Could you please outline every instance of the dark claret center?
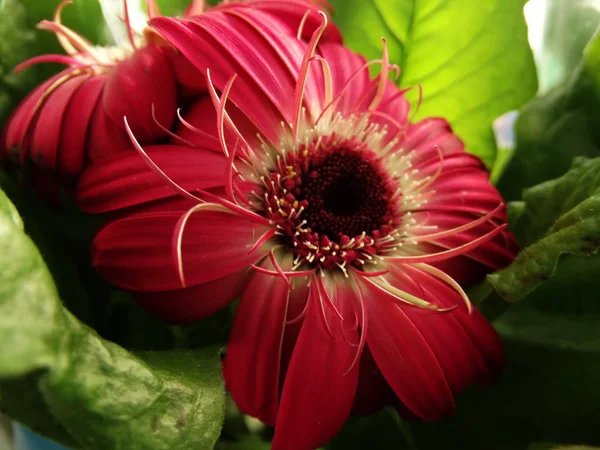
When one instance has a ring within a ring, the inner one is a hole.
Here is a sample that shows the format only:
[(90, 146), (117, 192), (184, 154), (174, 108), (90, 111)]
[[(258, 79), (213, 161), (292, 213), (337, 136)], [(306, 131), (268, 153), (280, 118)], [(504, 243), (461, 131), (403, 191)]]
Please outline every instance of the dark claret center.
[(333, 134), (329, 136), (321, 136), (309, 145), (300, 147), (297, 151), (287, 153), (284, 158), (278, 158), (274, 170), (266, 177), (260, 178), (264, 185), (264, 214), (276, 227), (276, 233), (282, 244), (293, 252), (295, 268), (305, 264), (323, 269), (340, 269), (347, 275), (347, 267), (359, 268), (372, 260), (380, 247), (387, 245), (389, 235), (398, 217), (398, 184), (373, 151), (369, 150), (365, 143), (349, 139), (344, 140)]
[(298, 199), (305, 200), (308, 204), (303, 216), (312, 231), (336, 241), (342, 236), (355, 237), (364, 232), (368, 234), (380, 228), (389, 218), (389, 188), (372, 161), (360, 152), (344, 149), (338, 149), (317, 162), (311, 162), (309, 168), (303, 177)]

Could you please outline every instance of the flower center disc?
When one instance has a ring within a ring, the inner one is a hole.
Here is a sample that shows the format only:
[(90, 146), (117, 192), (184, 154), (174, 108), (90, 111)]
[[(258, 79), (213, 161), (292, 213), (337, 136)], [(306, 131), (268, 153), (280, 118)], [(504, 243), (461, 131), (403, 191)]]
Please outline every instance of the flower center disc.
[(311, 163), (307, 174), (303, 178), (298, 199), (308, 201), (304, 218), (312, 231), (337, 241), (344, 235), (351, 237), (357, 236), (364, 232), (371, 233), (382, 226), (386, 218), (389, 196), (386, 184), (372, 163), (358, 152), (342, 148), (331, 153), (319, 164)]
[(391, 231), (399, 213), (396, 197), (397, 181), (389, 174), (375, 154), (364, 143), (338, 139), (334, 136), (320, 138), (310, 145), (286, 154), (286, 158), (279, 160), (268, 182), (265, 178), (265, 215), (276, 225), (283, 244), (290, 248), (296, 257), (296, 264), (317, 264), (324, 268), (343, 268), (349, 263), (359, 268), (377, 252), (377, 239), (384, 237)]

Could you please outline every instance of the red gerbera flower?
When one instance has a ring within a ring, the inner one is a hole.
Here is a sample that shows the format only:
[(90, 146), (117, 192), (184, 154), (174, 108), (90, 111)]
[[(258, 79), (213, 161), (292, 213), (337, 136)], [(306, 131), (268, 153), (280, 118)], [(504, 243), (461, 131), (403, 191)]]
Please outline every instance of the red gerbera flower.
[(53, 21), (41, 21), (39, 28), (54, 32), (67, 55), (42, 55), (26, 61), (15, 69), (19, 71), (33, 64), (51, 62), (66, 64), (67, 68), (38, 86), (17, 108), (7, 124), (2, 145), (13, 163), (20, 165), (31, 159), (37, 167), (56, 174), (63, 180), (72, 179), (80, 173), (88, 159), (93, 161), (105, 155), (132, 147), (122, 124), (123, 114), (131, 118), (131, 125), (142, 142), (150, 143), (164, 136), (165, 132), (152, 119), (152, 104), (157, 121), (166, 127), (170, 126), (174, 118), (177, 101), (174, 75), (164, 48), (150, 44), (140, 35), (135, 35), (126, 16), (131, 48), (111, 47), (98, 47), (61, 23), (61, 11), (71, 0), (64, 0), (57, 8)]
[(516, 244), (506, 228), (506, 216), (501, 197), (488, 180), (488, 173), (478, 157), (468, 154), (445, 120), (435, 117), (412, 124), (405, 95), (388, 80), (390, 66), (384, 49), (381, 75), (370, 80), (366, 61), (337, 44), (318, 42), (326, 29), (326, 16), (307, 44), (288, 34), (281, 22), (255, 22), (252, 28), (219, 10), (188, 20), (157, 18), (150, 24), (207, 76), (214, 111), (205, 99), (189, 108), (181, 135), (190, 145), (141, 147), (128, 128), (139, 154), (108, 158), (85, 172), (78, 187), (79, 206), (93, 213), (133, 207), (105, 226), (95, 238), (93, 262), (102, 275), (117, 286), (134, 291), (140, 304), (167, 320), (187, 323), (209, 315), (241, 295), (224, 363), (225, 382), (240, 410), (275, 426), (273, 449), (314, 449), (335, 435), (351, 412), (370, 412), (392, 402), (406, 415), (437, 421), (454, 409), (454, 395), (472, 382), (489, 379), (502, 367), (502, 345), (493, 328), (470, 304), (458, 282), (473, 281), (485, 272), (503, 267), (515, 256)]
[[(88, 164), (108, 155), (133, 148), (124, 128), (123, 117), (128, 117), (130, 127), (141, 144), (154, 144), (167, 136), (176, 116), (176, 105), (202, 94), (207, 95), (204, 77), (150, 27), (137, 34), (132, 28), (128, 19), (127, 0), (124, 0), (125, 21), (130, 43), (129, 47), (98, 47), (61, 23), (61, 11), (72, 0), (63, 0), (57, 8), (53, 21), (42, 21), (38, 27), (55, 33), (67, 55), (52, 54), (35, 57), (18, 65), (16, 72), (34, 64), (50, 62), (66, 64), (67, 68), (35, 88), (17, 108), (9, 120), (0, 141), (0, 161), (21, 165), (30, 160), (36, 166), (66, 182), (75, 179)], [(247, 1), (247, 7), (283, 16), (290, 26), (297, 28), (307, 7), (306, 0), (288, 0), (281, 2), (271, 0)], [(240, 3), (226, 2), (215, 9), (228, 9), (245, 18), (251, 26), (252, 16), (245, 17), (246, 6), (240, 10)], [(193, 0), (187, 9), (186, 16), (198, 15), (205, 11), (205, 0)], [(156, 2), (147, 0), (149, 18), (161, 16)], [(337, 37), (335, 28), (331, 28), (332, 37)]]

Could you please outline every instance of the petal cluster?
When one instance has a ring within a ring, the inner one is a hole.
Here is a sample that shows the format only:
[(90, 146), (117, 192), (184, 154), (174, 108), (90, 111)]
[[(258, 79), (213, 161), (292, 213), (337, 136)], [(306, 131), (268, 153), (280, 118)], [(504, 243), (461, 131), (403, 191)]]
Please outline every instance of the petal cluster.
[[(273, 449), (314, 449), (335, 435), (350, 413), (369, 413), (391, 403), (405, 416), (436, 421), (454, 410), (454, 395), (473, 382), (488, 381), (502, 368), (502, 343), (489, 323), (472, 307), (460, 284), (477, 282), (485, 273), (506, 266), (518, 251), (513, 237), (506, 229), (506, 213), (500, 195), (489, 182), (488, 172), (478, 158), (469, 154), (443, 118), (430, 118), (413, 123), (405, 95), (387, 76), (396, 69), (388, 61), (385, 46), (381, 60), (369, 62), (341, 45), (325, 14), (299, 1), (275, 2), (261, 0), (261, 8), (240, 9), (227, 5), (190, 19), (154, 18), (149, 24), (206, 77), (208, 93), (183, 109), (170, 144), (145, 146), (132, 126), (125, 126), (136, 152), (106, 158), (85, 171), (77, 187), (78, 206), (92, 213), (121, 212), (96, 235), (92, 262), (109, 282), (134, 292), (138, 303), (169, 322), (185, 323), (200, 320), (241, 297), (223, 364), (227, 387), (241, 410), (275, 427)], [(368, 67), (379, 63), (382, 73), (371, 79)], [(284, 8), (288, 14), (268, 17), (271, 8)]]
[[(97, 47), (61, 23), (61, 11), (70, 1), (66, 0), (59, 5), (52, 21), (41, 21), (39, 28), (55, 33), (67, 55), (41, 55), (21, 64), (16, 70), (23, 70), (32, 64), (54, 62), (65, 64), (66, 68), (34, 89), (17, 108), (7, 123), (0, 147), (4, 161), (19, 167), (31, 162), (36, 169), (56, 176), (61, 181), (73, 181), (87, 164), (108, 154), (128, 149), (131, 145), (124, 130), (122, 118), (124, 113), (132, 117), (132, 125), (142, 141), (149, 143), (165, 137), (165, 131), (155, 123), (160, 123), (168, 128), (172, 124), (177, 102), (177, 89), (173, 71), (167, 53), (175, 51), (156, 45), (147, 45), (142, 38), (131, 35), (131, 48)], [(153, 120), (152, 104), (156, 120)]]
[[(434, 117), (414, 122), (405, 93), (389, 77), (400, 69), (389, 63), (385, 43), (380, 60), (368, 61), (343, 46), (340, 35), (321, 6), (302, 0), (254, 0), (242, 3), (227, 2), (204, 12), (203, 2), (193, 1), (184, 19), (162, 17), (151, 2), (149, 27), (138, 37), (130, 30), (131, 49), (99, 49), (60, 24), (61, 4), (53, 21), (41, 26), (56, 33), (68, 55), (45, 55), (24, 64), (49, 61), (66, 63), (66, 69), (37, 87), (19, 106), (7, 124), (0, 143), (0, 160), (19, 167), (29, 164), (63, 182), (76, 182), (75, 195), (78, 206), (89, 213), (113, 213), (93, 242), (93, 264), (108, 282), (132, 292), (140, 305), (169, 322), (190, 323), (210, 315), (241, 297), (223, 365), (227, 387), (241, 410), (275, 427), (273, 449), (306, 450), (317, 448), (334, 436), (351, 413), (369, 413), (393, 404), (405, 417), (437, 421), (454, 410), (454, 396), (471, 383), (491, 380), (502, 366), (502, 345), (493, 328), (471, 304), (461, 286), (479, 281), (486, 273), (506, 266), (519, 250), (507, 227), (506, 210), (480, 159), (468, 153), (445, 119)], [(368, 72), (375, 64), (382, 68), (374, 79)]]
[[(34, 180), (46, 180), (40, 193), (51, 200), (60, 184), (72, 186), (87, 166), (106, 157), (134, 149), (125, 129), (124, 116), (140, 144), (147, 145), (167, 143), (177, 122), (177, 108), (186, 105), (207, 94), (205, 77), (151, 26), (138, 33), (129, 24), (127, 1), (124, 1), (125, 21), (130, 41), (127, 47), (98, 47), (61, 23), (61, 12), (72, 0), (63, 0), (57, 8), (53, 20), (41, 22), (38, 28), (55, 33), (66, 54), (40, 55), (22, 63), (16, 70), (26, 70), (30, 65), (50, 62), (66, 65), (63, 70), (34, 89), (14, 111), (0, 137), (0, 164), (20, 170), (30, 169)], [(307, 6), (304, 1), (283, 2), (281, 6), (270, 0), (236, 3), (228, 2), (214, 9), (226, 11), (252, 27), (255, 20), (252, 12), (260, 13), (263, 21), (275, 14), (281, 16), (288, 27), (297, 27)], [(186, 12), (186, 17), (201, 15), (206, 9), (204, 0), (192, 0)], [(148, 1), (149, 17), (162, 17), (155, 2)], [(331, 32), (334, 39), (340, 39), (336, 30)]]

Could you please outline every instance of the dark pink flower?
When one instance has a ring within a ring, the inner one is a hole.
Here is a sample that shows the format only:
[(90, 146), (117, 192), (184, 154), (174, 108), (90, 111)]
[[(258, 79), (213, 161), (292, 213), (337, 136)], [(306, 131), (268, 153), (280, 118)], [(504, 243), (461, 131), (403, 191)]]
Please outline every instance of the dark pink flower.
[[(33, 64), (51, 62), (66, 64), (66, 68), (33, 90), (17, 108), (8, 122), (0, 148), (4, 148), (12, 162), (21, 165), (30, 160), (38, 167), (56, 175), (62, 180), (74, 179), (87, 163), (112, 153), (132, 148), (122, 123), (123, 114), (131, 118), (131, 125), (142, 142), (150, 143), (164, 137), (166, 133), (155, 121), (168, 128), (174, 120), (177, 101), (177, 90), (173, 71), (167, 55), (173, 49), (147, 43), (143, 37), (135, 35), (127, 21), (131, 48), (96, 46), (61, 23), (61, 11), (71, 0), (65, 0), (58, 6), (53, 21), (42, 21), (38, 27), (55, 33), (66, 55), (42, 55), (23, 62), (16, 70), (21, 70)], [(156, 121), (152, 118), (152, 104)]]
[[(115, 153), (134, 149), (125, 131), (123, 116), (128, 118), (130, 127), (141, 144), (146, 145), (160, 142), (166, 138), (176, 117), (176, 104), (185, 104), (200, 95), (207, 95), (205, 77), (159, 35), (151, 26), (140, 33), (133, 31), (129, 23), (125, 1), (125, 20), (130, 40), (130, 47), (98, 47), (61, 23), (61, 11), (72, 0), (64, 0), (58, 5), (53, 21), (42, 21), (38, 27), (55, 33), (66, 54), (37, 56), (23, 63), (15, 70), (22, 70), (33, 64), (51, 62), (65, 64), (66, 68), (34, 89), (15, 110), (0, 138), (0, 161), (19, 166), (31, 161), (34, 167), (65, 181), (73, 181), (88, 164)], [(227, 3), (216, 8), (230, 10), (252, 26), (252, 16), (245, 13), (253, 8), (264, 11), (263, 16), (280, 15), (292, 26), (297, 27), (307, 6), (306, 0), (288, 0), (281, 2), (270, 0)], [(205, 12), (205, 1), (193, 0), (185, 13), (190, 17)], [(159, 17), (160, 13), (154, 1), (148, 1), (149, 17)]]
[(480, 160), (466, 151), (445, 120), (435, 117), (412, 123), (404, 94), (387, 78), (391, 69), (385, 49), (381, 60), (382, 72), (373, 80), (369, 76), (370, 63), (336, 43), (321, 41), (327, 29), (325, 15), (307, 14), (308, 21), (321, 18), (308, 44), (294, 36), (285, 22), (258, 20), (263, 11), (247, 11), (256, 20), (252, 23), (225, 8), (187, 20), (156, 18), (150, 25), (206, 75), (211, 99), (202, 98), (184, 112), (174, 144), (142, 147), (131, 130), (127, 130), (138, 152), (107, 158), (84, 173), (77, 190), (79, 206), (90, 212), (123, 211), (100, 231), (94, 242), (93, 262), (103, 276), (117, 286), (134, 291), (140, 304), (168, 321), (191, 322), (206, 317), (241, 296), (223, 366), (227, 387), (242, 411), (275, 426), (273, 449), (306, 450), (317, 448), (335, 435), (351, 412), (366, 413), (394, 403), (404, 415), (436, 421), (454, 410), (454, 395), (473, 382), (489, 380), (503, 365), (502, 345), (492, 326), (473, 308), (458, 282), (470, 282), (511, 262), (517, 250), (514, 239), (506, 229), (505, 209)]

